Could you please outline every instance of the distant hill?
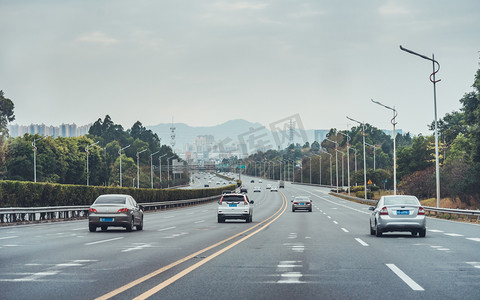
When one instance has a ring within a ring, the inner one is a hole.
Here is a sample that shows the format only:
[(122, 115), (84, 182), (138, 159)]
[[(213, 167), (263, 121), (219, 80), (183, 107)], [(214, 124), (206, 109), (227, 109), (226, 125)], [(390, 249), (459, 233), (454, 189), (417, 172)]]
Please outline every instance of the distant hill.
[[(180, 153), (184, 151), (184, 144), (193, 144), (197, 136), (202, 135), (210, 135), (214, 136), (216, 143), (228, 138), (235, 143), (239, 144), (239, 136), (243, 135), (246, 140), (248, 137), (248, 132), (258, 129), (262, 129), (255, 133), (258, 135), (268, 135), (273, 142), (272, 133), (268, 128), (261, 128), (265, 126), (259, 123), (254, 123), (241, 119), (235, 119), (215, 126), (199, 127), (193, 127), (183, 123), (174, 123), (176, 139), (175, 149)], [(151, 126), (146, 126), (146, 128), (151, 130), (161, 138), (161, 143), (164, 144), (170, 145), (171, 138), (170, 138), (172, 123), (162, 123)], [(313, 142), (313, 130), (306, 130), (309, 143)], [(303, 144), (303, 142), (294, 138), (294, 142)], [(282, 146), (286, 148), (286, 143)], [(277, 145), (272, 145), (274, 149)]]

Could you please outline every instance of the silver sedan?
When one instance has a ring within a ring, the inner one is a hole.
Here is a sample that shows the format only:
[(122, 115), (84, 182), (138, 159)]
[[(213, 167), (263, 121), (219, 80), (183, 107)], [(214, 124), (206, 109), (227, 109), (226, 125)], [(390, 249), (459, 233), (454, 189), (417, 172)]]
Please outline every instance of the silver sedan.
[(90, 232), (95, 232), (98, 226), (104, 231), (110, 226), (115, 227), (125, 227), (127, 231), (132, 231), (135, 225), (137, 230), (143, 230), (143, 207), (139, 205), (134, 199), (134, 198), (128, 195), (118, 194), (108, 194), (99, 196), (91, 206), (89, 210), (89, 228)]
[(418, 199), (415, 196), (399, 195), (393, 196), (382, 196), (375, 207), (371, 207), (368, 209), (372, 211), (370, 219), (370, 234), (379, 237), (385, 232), (400, 231), (410, 231), (414, 236), (418, 234), (422, 237), (426, 237), (426, 222), (425, 211)]

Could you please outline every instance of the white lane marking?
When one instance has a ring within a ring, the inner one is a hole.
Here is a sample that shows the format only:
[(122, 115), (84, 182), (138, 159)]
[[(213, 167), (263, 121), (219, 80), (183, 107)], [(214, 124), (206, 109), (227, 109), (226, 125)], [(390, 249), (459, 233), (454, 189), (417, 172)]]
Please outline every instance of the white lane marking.
[(172, 218), (176, 216), (170, 215), (172, 216), (165, 216), (164, 219)]
[(163, 238), (168, 239), (175, 238), (181, 236), (186, 235), (189, 233), (187, 232), (181, 232), (183, 233), (178, 233), (172, 234), (168, 236), (162, 237)]
[(305, 246), (303, 245), (294, 245), (296, 246), (292, 246), (291, 250), (295, 252), (303, 253), (305, 249)]
[(331, 216), (327, 216), (328, 219), (331, 219)]
[(475, 268), (479, 268), (480, 270), (480, 262), (466, 262), (466, 263), (471, 265)]
[(122, 250), (121, 252), (128, 252), (137, 250), (141, 250), (145, 248), (148, 248), (153, 247), (149, 244), (143, 243), (135, 243), (133, 244), (137, 244), (137, 246), (133, 246), (133, 247)]
[(9, 236), (7, 237), (0, 237), (0, 240), (10, 239), (19, 237), (17, 236)]
[(445, 232), (441, 230), (430, 229), (427, 230), (430, 232), (441, 233)]
[(338, 225), (338, 222), (337, 221), (333, 221), (334, 224)]
[(159, 231), (164, 231), (176, 228), (176, 226), (174, 226), (170, 227), (157, 230)]
[(205, 222), (205, 220), (202, 220), (194, 222), (196, 224)]
[(302, 273), (298, 272), (287, 272), (281, 274), (281, 279), (276, 283), (289, 283), (287, 284), (296, 283), (300, 283), (300, 279), (303, 275)]
[(368, 244), (359, 238), (355, 238), (355, 240), (363, 246), (370, 246)]
[(453, 233), (444, 233), (444, 235), (455, 237), (461, 237), (465, 235)]
[(472, 240), (473, 241), (480, 242), (480, 238), (467, 238), (467, 240)]
[(341, 228), (344, 232), (348, 233), (349, 231), (347, 229), (343, 228)]
[(85, 243), (85, 245), (90, 246), (88, 245), (93, 245), (107, 242), (123, 239), (123, 237), (116, 237), (118, 238), (114, 238), (105, 240), (96, 241), (96, 242)]
[(77, 231), (86, 230), (86, 227), (84, 227), (80, 228), (72, 229), (72, 231)]
[(412, 279), (401, 270), (394, 264), (387, 264), (385, 265), (389, 268), (401, 279), (413, 290), (418, 291), (424, 291), (424, 289)]

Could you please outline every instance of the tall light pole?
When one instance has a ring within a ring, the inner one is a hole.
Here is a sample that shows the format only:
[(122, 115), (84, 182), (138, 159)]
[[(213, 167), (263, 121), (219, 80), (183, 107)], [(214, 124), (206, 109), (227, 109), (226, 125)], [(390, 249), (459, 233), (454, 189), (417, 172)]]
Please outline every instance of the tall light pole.
[[(167, 158), (167, 175), (168, 189), (170, 186), (170, 167), (169, 160), (175, 157), (175, 155), (172, 156), (168, 157)], [(173, 166), (172, 167), (173, 169)]]
[(349, 135), (339, 131), (338, 133), (342, 134), (342, 135), (346, 136), (347, 140), (346, 142), (347, 148), (347, 182), (348, 188), (347, 186), (348, 194), (349, 196), (350, 194), (350, 177), (349, 154), (349, 142), (351, 138), (350, 139)]
[(322, 158), (321, 156), (317, 154), (312, 154), (315, 156), (319, 157), (319, 185), (321, 185), (321, 166)]
[(86, 160), (87, 158), (86, 165), (86, 181), (88, 187), (89, 185), (89, 153), (88, 149), (93, 146), (99, 143), (99, 141), (96, 141), (98, 142), (92, 144), (85, 147), (86, 155)]
[(363, 149), (364, 167), (364, 190), (365, 196), (364, 194), (364, 199), (367, 200), (367, 188), (366, 169), (366, 161), (365, 142), (365, 130), (366, 132), (365, 124), (364, 122), (360, 122), (347, 116), (347, 120), (348, 119), (357, 123), (362, 126), (362, 131), (363, 145)]
[(309, 157), (308, 157), (310, 161), (309, 164), (309, 183), (312, 184), (312, 159), (310, 155)]
[(331, 140), (327, 138), (326, 140), (331, 142), (334, 143), (335, 143), (335, 150), (336, 160), (335, 158), (336, 166), (336, 184), (337, 194), (338, 192), (338, 158), (337, 151), (338, 143), (335, 141)]
[(440, 206), (440, 182), (439, 161), (438, 135), (437, 109), (436, 96), (436, 83), (441, 80), (436, 80), (435, 75), (439, 71), (440, 67), (439, 63), (434, 59), (434, 55), (432, 53), (432, 58), (428, 57), (405, 48), (400, 45), (400, 49), (411, 54), (415, 55), (432, 62), (433, 71), (430, 75), (430, 80), (433, 84), (434, 92), (434, 112), (435, 134), (435, 152), (436, 174), (436, 188), (437, 208), (441, 207)]
[(368, 146), (372, 147), (374, 152), (374, 160), (373, 169), (376, 170), (376, 150), (377, 146), (376, 145), (372, 145), (368, 143), (364, 143)]
[(36, 173), (36, 150), (37, 152), (36, 142), (42, 139), (46, 138), (46, 136), (42, 136), (42, 137), (35, 139), (34, 139), (32, 143), (34, 155), (34, 182), (37, 182)]
[(150, 155), (151, 171), (151, 187), (153, 190), (154, 185), (153, 187), (153, 156), (161, 151), (156, 151), (158, 152), (155, 152)]
[(162, 182), (162, 165), (161, 158), (167, 155), (168, 154), (164, 154), (164, 155), (159, 156), (159, 170), (160, 182)]
[(129, 145), (125, 147), (120, 149), (118, 152), (120, 159), (119, 169), (120, 171), (120, 187), (122, 187), (122, 154), (121, 154), (123, 150), (124, 150), (130, 147), (132, 145)]
[(343, 190), (344, 182), (344, 160), (345, 152), (339, 151), (341, 150), (336, 150), (336, 152), (338, 152), (342, 154), (342, 177), (341, 175), (342, 179), (342, 188)]
[(333, 182), (332, 169), (332, 154), (321, 148), (320, 147), (320, 151), (321, 151), (329, 155), (330, 161), (330, 186), (333, 186)]

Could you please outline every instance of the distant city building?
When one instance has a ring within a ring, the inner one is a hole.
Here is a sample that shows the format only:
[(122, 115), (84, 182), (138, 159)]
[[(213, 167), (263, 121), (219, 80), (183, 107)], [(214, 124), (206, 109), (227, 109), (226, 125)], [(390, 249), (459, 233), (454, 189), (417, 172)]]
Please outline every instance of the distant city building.
[(72, 124), (62, 124), (59, 126), (48, 126), (44, 124), (40, 124), (20, 125), (16, 124), (12, 125), (9, 125), (9, 132), (11, 137), (20, 137), (27, 133), (32, 135), (37, 134), (44, 136), (51, 136), (55, 138), (60, 137), (76, 137), (83, 136), (87, 134), (92, 124), (78, 126), (74, 123)]

